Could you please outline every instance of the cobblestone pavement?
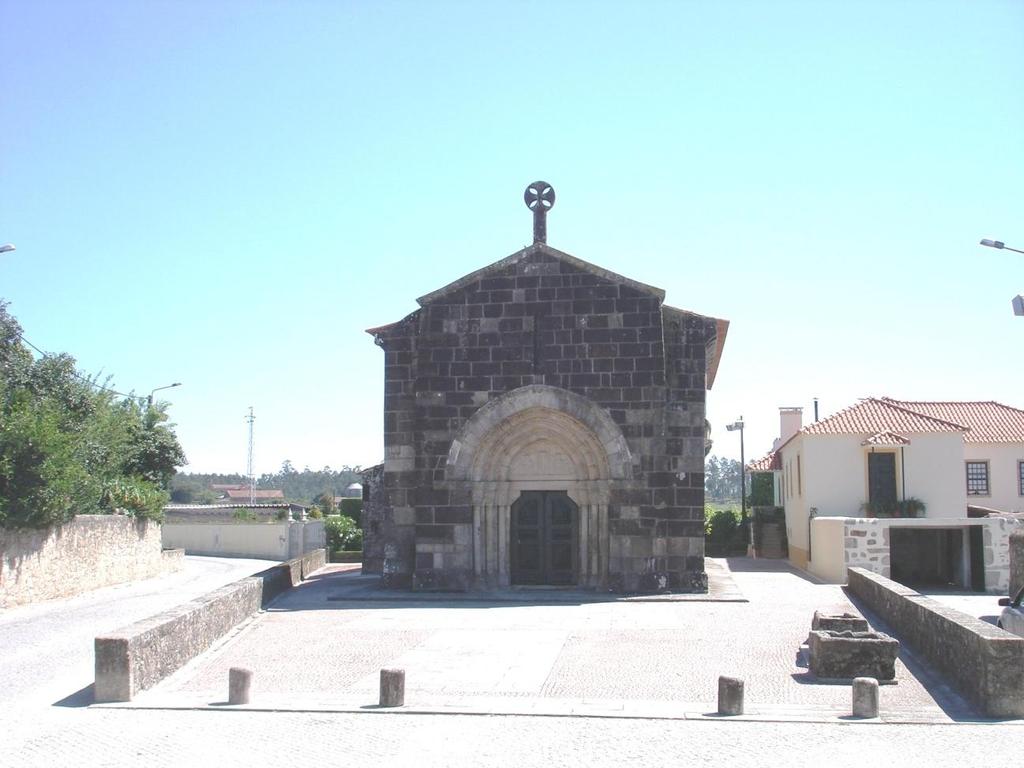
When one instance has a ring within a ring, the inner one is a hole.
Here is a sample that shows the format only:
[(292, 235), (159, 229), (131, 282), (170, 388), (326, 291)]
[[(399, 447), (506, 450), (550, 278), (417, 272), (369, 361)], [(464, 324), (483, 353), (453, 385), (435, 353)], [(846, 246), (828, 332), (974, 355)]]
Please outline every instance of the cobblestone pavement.
[[(732, 560), (732, 578), (750, 603), (628, 603), (612, 601), (571, 605), (535, 605), (450, 602), (436, 596), (428, 602), (328, 602), (339, 576), (316, 579), (286, 595), (236, 636), (137, 701), (144, 706), (201, 707), (224, 701), (228, 668), (239, 665), (254, 670), (254, 703), (273, 707), (348, 710), (375, 703), (381, 667), (406, 669), (406, 703), (412, 707), (436, 711), (561, 712), (583, 705), (615, 713), (631, 702), (688, 702), (697, 713), (713, 709), (719, 674), (744, 678), (748, 711), (768, 716), (836, 718), (850, 711), (850, 686), (817, 684), (808, 675), (800, 652), (814, 609), (852, 609), (840, 587), (816, 583), (775, 561)], [(882, 688), (883, 715), (892, 720), (936, 721), (974, 717), (971, 707), (904, 652), (898, 664), (897, 683)], [(519, 704), (499, 703), (502, 698), (518, 700)]]
[(715, 764), (743, 768), (783, 765), (796, 768), (927, 765), (931, 768), (978, 766), (999, 758), (1000, 745), (1016, 744), (1024, 730), (1011, 725), (895, 725), (855, 723), (836, 725), (784, 722), (672, 721), (550, 717), (454, 716), (215, 711), (53, 710), (43, 721), (5, 723), (6, 742), (0, 763), (26, 768), (61, 765), (92, 766), (257, 766), (299, 764), (348, 764), (426, 768), (446, 766), (545, 766), (551, 768), (589, 766), (695, 766)]
[(176, 606), (233, 581), (269, 567), (272, 561), (188, 556), (179, 571), (143, 581), (103, 588), (73, 597), (0, 610), (0, 704), (9, 703), (21, 706), (30, 701), (49, 704), (91, 684), (93, 677), (93, 641), (95, 637)]
[[(842, 589), (813, 582), (776, 562), (730, 560), (735, 587), (750, 603), (604, 603), (545, 605), (454, 603), (437, 596), (430, 601), (342, 604), (326, 600), (337, 581), (328, 567), (176, 675), (129, 705), (0, 705), (3, 732), (0, 766), (113, 766), (274, 765), (308, 760), (394, 766), (541, 766), (702, 765), (727, 761), (730, 766), (842, 766), (927, 764), (931, 767), (982, 765), (1024, 734), (1024, 721), (973, 722), (971, 709), (905, 652), (898, 666), (898, 684), (882, 687), (882, 719), (866, 722), (849, 719), (850, 686), (812, 684), (796, 655), (815, 608), (850, 608)], [(715, 680), (720, 673), (746, 678), (748, 715), (726, 720), (714, 716)], [(383, 666), (402, 666), (407, 672), (406, 707), (397, 712), (376, 709), (377, 672)], [(238, 664), (254, 669), (253, 704), (247, 708), (224, 707), (227, 667)]]

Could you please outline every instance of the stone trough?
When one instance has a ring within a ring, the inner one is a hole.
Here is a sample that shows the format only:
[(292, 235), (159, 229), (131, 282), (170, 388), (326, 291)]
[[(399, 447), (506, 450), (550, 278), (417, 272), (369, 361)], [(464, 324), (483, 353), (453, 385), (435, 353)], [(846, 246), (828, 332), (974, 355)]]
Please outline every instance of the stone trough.
[(840, 613), (825, 613), (821, 611), (815, 611), (812, 621), (812, 630), (838, 631), (869, 632), (868, 622), (862, 617), (848, 612)]
[(891, 681), (895, 679), (895, 662), (900, 646), (899, 641), (881, 632), (820, 629), (811, 629), (809, 640), (809, 664), (811, 673), (822, 679), (851, 679), (861, 677), (869, 677), (881, 681)]

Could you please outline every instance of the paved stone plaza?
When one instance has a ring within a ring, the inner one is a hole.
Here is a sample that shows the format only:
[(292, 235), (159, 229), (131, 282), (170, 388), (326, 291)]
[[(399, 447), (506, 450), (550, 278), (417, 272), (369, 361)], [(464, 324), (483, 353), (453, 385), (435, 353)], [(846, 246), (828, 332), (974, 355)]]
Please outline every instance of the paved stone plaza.
[[(727, 600), (626, 602), (618, 601), (536, 604), (507, 602), (507, 591), (494, 601), (471, 601), (440, 595), (383, 601), (330, 599), (346, 593), (342, 587), (357, 575), (326, 571), (274, 603), (272, 608), (168, 681), (137, 699), (136, 706), (185, 707), (219, 706), (225, 699), (228, 667), (241, 666), (254, 670), (253, 708), (349, 711), (376, 704), (379, 670), (386, 666), (406, 669), (406, 706), (417, 711), (675, 717), (698, 717), (714, 711), (718, 675), (738, 676), (746, 681), (747, 712), (750, 716), (806, 720), (834, 720), (850, 713), (850, 686), (818, 683), (810, 678), (799, 648), (807, 636), (814, 609), (853, 609), (841, 587), (814, 583), (779, 562), (740, 559), (721, 569), (734, 586)], [(897, 665), (897, 683), (882, 687), (882, 718), (902, 722), (945, 722), (975, 718), (976, 712), (904, 651)], [(529, 598), (545, 599), (545, 592), (529, 592)], [(734, 602), (738, 594), (750, 602)]]
[[(23, 766), (81, 765), (85, 766), (274, 765), (301, 761), (399, 766), (458, 766), (699, 765), (725, 762), (737, 768), (768, 765), (813, 766), (912, 765), (926, 760), (931, 767), (978, 765), (1021, 737), (1024, 721), (980, 722), (967, 705), (904, 652), (897, 664), (897, 685), (882, 686), (882, 718), (869, 722), (849, 719), (850, 686), (810, 684), (797, 653), (815, 608), (850, 608), (841, 588), (811, 582), (777, 561), (708, 561), (714, 589), (710, 601), (516, 603), (504, 592), (489, 602), (420, 595), (413, 599), (329, 601), (359, 576), (323, 570), (178, 674), (128, 705), (87, 705), (83, 696), (61, 701), (79, 687), (74, 679), (45, 703), (36, 695), (0, 704), (4, 733), (3, 764)], [(747, 715), (725, 720), (712, 715), (719, 673), (746, 679)], [(406, 706), (397, 711), (376, 708), (377, 672), (381, 666), (402, 666), (408, 672)], [(256, 672), (251, 706), (225, 707), (228, 666), (248, 665)], [(571, 593), (548, 593), (548, 600), (566, 599)]]

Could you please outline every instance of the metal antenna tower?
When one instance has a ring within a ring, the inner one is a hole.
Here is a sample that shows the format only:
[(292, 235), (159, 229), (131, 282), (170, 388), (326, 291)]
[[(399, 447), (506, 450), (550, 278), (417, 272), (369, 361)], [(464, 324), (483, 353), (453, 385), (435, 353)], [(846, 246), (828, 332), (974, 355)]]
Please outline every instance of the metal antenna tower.
[(250, 406), (248, 415), (246, 416), (246, 420), (249, 426), (248, 443), (248, 452), (247, 473), (249, 481), (249, 498), (250, 506), (254, 505), (254, 484), (253, 451), (254, 442), (253, 431), (253, 427), (255, 419), (252, 406)]

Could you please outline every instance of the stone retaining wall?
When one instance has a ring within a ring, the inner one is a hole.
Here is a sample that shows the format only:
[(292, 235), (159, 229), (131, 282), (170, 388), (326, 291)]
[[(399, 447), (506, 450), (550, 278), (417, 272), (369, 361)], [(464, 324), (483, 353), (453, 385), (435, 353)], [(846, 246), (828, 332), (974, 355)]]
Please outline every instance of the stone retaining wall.
[(95, 639), (95, 677), (94, 694), (96, 702), (130, 701), (136, 693), (153, 686), (207, 649), (217, 640), (283, 592), (298, 584), (310, 574), (325, 565), (325, 551), (321, 549), (272, 567), (253, 576), (242, 579), (175, 608)]
[(986, 715), (992, 717), (1024, 717), (1024, 640), (985, 622), (940, 604), (911, 589), (862, 568), (852, 567), (848, 571), (848, 589), (893, 627), (899, 638), (941, 672)]
[(1017, 591), (1024, 585), (1024, 528), (1019, 528), (1010, 535), (1009, 542), (1010, 576), (1010, 583), (1008, 593), (1009, 596), (1015, 596)]
[(153, 577), (182, 568), (182, 553), (162, 553), (161, 526), (157, 522), (118, 515), (81, 515), (64, 525), (48, 529), (19, 531), (0, 529), (0, 608), (69, 596), (106, 586)]

